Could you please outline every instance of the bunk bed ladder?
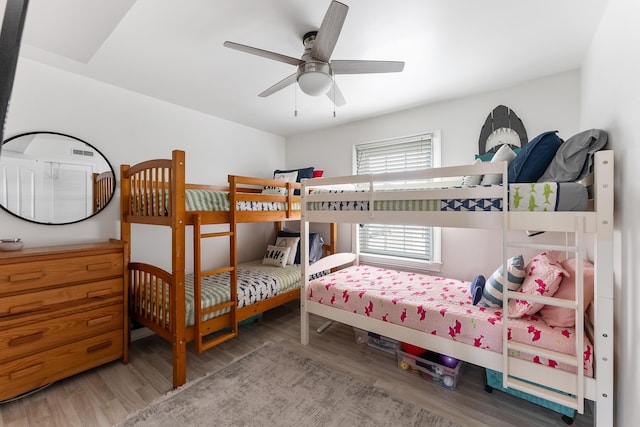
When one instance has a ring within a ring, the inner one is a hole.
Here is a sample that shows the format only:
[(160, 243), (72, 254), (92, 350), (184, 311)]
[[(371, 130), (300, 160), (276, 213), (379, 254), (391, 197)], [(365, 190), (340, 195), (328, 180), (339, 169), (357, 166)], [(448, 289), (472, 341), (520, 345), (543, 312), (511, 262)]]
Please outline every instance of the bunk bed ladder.
[[(581, 331), (574, 334), (576, 355), (568, 355), (545, 349), (521, 342), (515, 342), (508, 339), (509, 322), (508, 309), (503, 309), (503, 387), (510, 388), (571, 408), (575, 409), (580, 413), (584, 413), (584, 368), (583, 363), (584, 333), (584, 302), (583, 298), (584, 266), (582, 262), (576, 262), (576, 291), (574, 300), (568, 300), (522, 293), (514, 291), (506, 291), (503, 296), (503, 307), (508, 307), (508, 301), (514, 299), (568, 308), (575, 311), (575, 331)], [(569, 385), (572, 392), (566, 393), (555, 389), (551, 386), (539, 385), (537, 379), (541, 382), (554, 383), (553, 377), (558, 374), (556, 369), (540, 365), (535, 366), (536, 373), (539, 377), (531, 378), (532, 362), (525, 362), (509, 355), (517, 353), (537, 354), (550, 360), (571, 366), (576, 369), (575, 384)], [(576, 216), (573, 244), (569, 244), (567, 231), (565, 245), (544, 245), (521, 242), (515, 242), (507, 241), (505, 232), (504, 247), (506, 255), (506, 247), (515, 247), (542, 250), (561, 251), (575, 254), (576, 260), (583, 260), (585, 256), (584, 241), (585, 220), (584, 216)]]
[[(206, 233), (202, 233), (202, 220), (200, 214), (194, 214), (194, 227), (193, 231), (194, 249), (194, 277), (193, 281), (194, 303), (194, 323), (196, 334), (195, 341), (196, 351), (199, 353), (238, 336), (237, 310), (237, 286), (231, 286), (236, 283), (236, 264), (234, 255), (230, 260), (230, 266), (206, 271), (202, 270), (201, 245), (201, 240), (207, 238), (226, 237), (230, 238), (230, 248), (235, 248), (235, 232), (231, 224), (229, 224), (229, 231)], [(230, 296), (230, 300), (202, 310), (202, 280), (206, 277), (224, 273), (230, 273)], [(210, 331), (203, 326), (203, 317), (209, 314), (222, 311), (229, 310), (229, 331), (224, 330), (213, 337), (205, 340), (206, 336), (215, 331)]]

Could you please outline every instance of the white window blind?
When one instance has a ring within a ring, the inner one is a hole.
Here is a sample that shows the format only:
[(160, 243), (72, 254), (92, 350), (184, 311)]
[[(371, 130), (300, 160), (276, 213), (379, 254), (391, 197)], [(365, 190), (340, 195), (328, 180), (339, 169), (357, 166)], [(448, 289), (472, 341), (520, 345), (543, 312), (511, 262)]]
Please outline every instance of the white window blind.
[[(381, 173), (419, 170), (433, 167), (434, 161), (434, 145), (433, 134), (429, 133), (400, 139), (357, 145), (355, 149), (355, 164), (356, 174), (374, 174)], [(358, 237), (361, 253), (428, 261), (433, 261), (433, 227), (406, 225), (364, 224), (359, 229)]]

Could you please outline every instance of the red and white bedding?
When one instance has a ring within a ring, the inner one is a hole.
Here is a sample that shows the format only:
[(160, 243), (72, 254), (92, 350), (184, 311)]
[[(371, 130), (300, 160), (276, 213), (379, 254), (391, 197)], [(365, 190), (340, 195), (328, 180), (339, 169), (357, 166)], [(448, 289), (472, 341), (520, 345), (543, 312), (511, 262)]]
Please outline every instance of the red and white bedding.
[[(502, 309), (478, 307), (472, 304), (468, 282), (452, 279), (386, 269), (363, 265), (343, 269), (309, 283), (309, 300), (370, 317), (415, 329), (499, 353), (502, 353)], [(551, 327), (538, 316), (527, 316), (517, 319), (509, 319), (509, 339), (570, 355), (575, 355), (575, 328)], [(515, 353), (511, 356), (569, 371), (575, 372), (576, 368), (536, 355)], [(584, 376), (593, 377), (593, 346), (585, 335), (583, 352), (584, 360)]]

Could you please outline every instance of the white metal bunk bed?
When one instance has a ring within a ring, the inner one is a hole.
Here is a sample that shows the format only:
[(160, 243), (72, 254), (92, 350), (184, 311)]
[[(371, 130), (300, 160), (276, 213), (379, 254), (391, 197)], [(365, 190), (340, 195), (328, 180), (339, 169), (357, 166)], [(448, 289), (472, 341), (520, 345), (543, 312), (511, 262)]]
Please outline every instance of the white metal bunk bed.
[[(503, 385), (583, 412), (585, 399), (596, 402), (594, 422), (599, 425), (613, 425), (613, 243), (613, 153), (607, 150), (595, 153), (593, 195), (588, 211), (542, 212), (511, 211), (504, 209), (489, 211), (469, 211), (409, 210), (400, 203), (393, 204), (388, 201), (460, 199), (469, 198), (500, 198), (503, 206), (509, 206), (509, 186), (442, 187), (437, 181), (468, 175), (500, 173), (505, 183), (508, 175), (506, 162), (484, 163), (477, 165), (436, 168), (416, 173), (365, 175), (316, 179), (302, 182), (301, 236), (303, 248), (308, 244), (305, 239), (310, 223), (352, 223), (353, 247), (357, 248), (355, 226), (362, 223), (413, 224), (443, 227), (502, 229), (503, 259), (506, 265), (509, 248), (518, 247), (572, 252), (578, 260), (586, 255), (585, 233), (594, 235), (593, 257), (595, 266), (593, 312), (592, 318), (584, 319), (582, 268), (580, 262), (576, 273), (576, 300), (572, 301), (508, 292), (503, 293), (503, 306), (507, 307), (509, 299), (521, 299), (544, 304), (558, 305), (577, 310), (575, 331), (585, 330), (594, 346), (594, 377), (585, 377), (580, 356), (571, 358), (548, 351), (546, 354), (577, 366), (575, 374), (508, 356), (512, 350), (533, 353), (545, 351), (508, 340), (508, 316), (504, 316), (502, 324), (502, 353), (480, 348), (418, 330), (340, 309), (310, 299), (309, 277), (316, 272), (358, 263), (358, 253), (338, 253), (310, 265), (304, 258), (306, 250), (302, 249), (305, 284), (301, 299), (301, 340), (304, 345), (309, 343), (309, 317), (310, 313), (441, 353), (503, 373)], [(540, 245), (509, 241), (510, 230), (540, 230), (566, 233), (574, 238), (566, 245)], [(355, 201), (360, 204), (357, 210), (342, 210), (336, 206)], [(359, 191), (317, 191), (322, 188), (366, 188)], [(575, 333), (576, 349), (583, 349), (584, 334)]]

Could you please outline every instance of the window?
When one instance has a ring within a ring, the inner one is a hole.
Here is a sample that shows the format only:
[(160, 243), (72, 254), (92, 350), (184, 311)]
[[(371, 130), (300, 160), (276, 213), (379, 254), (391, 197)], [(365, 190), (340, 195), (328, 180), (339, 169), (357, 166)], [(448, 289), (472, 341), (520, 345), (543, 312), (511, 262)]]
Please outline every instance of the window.
[[(358, 229), (358, 240), (361, 260), (367, 263), (434, 271), (439, 270), (440, 250), (440, 228), (410, 225), (363, 224)], [(421, 170), (439, 165), (439, 134), (435, 132), (408, 137), (372, 143), (355, 145), (354, 166), (355, 174), (370, 174)]]

